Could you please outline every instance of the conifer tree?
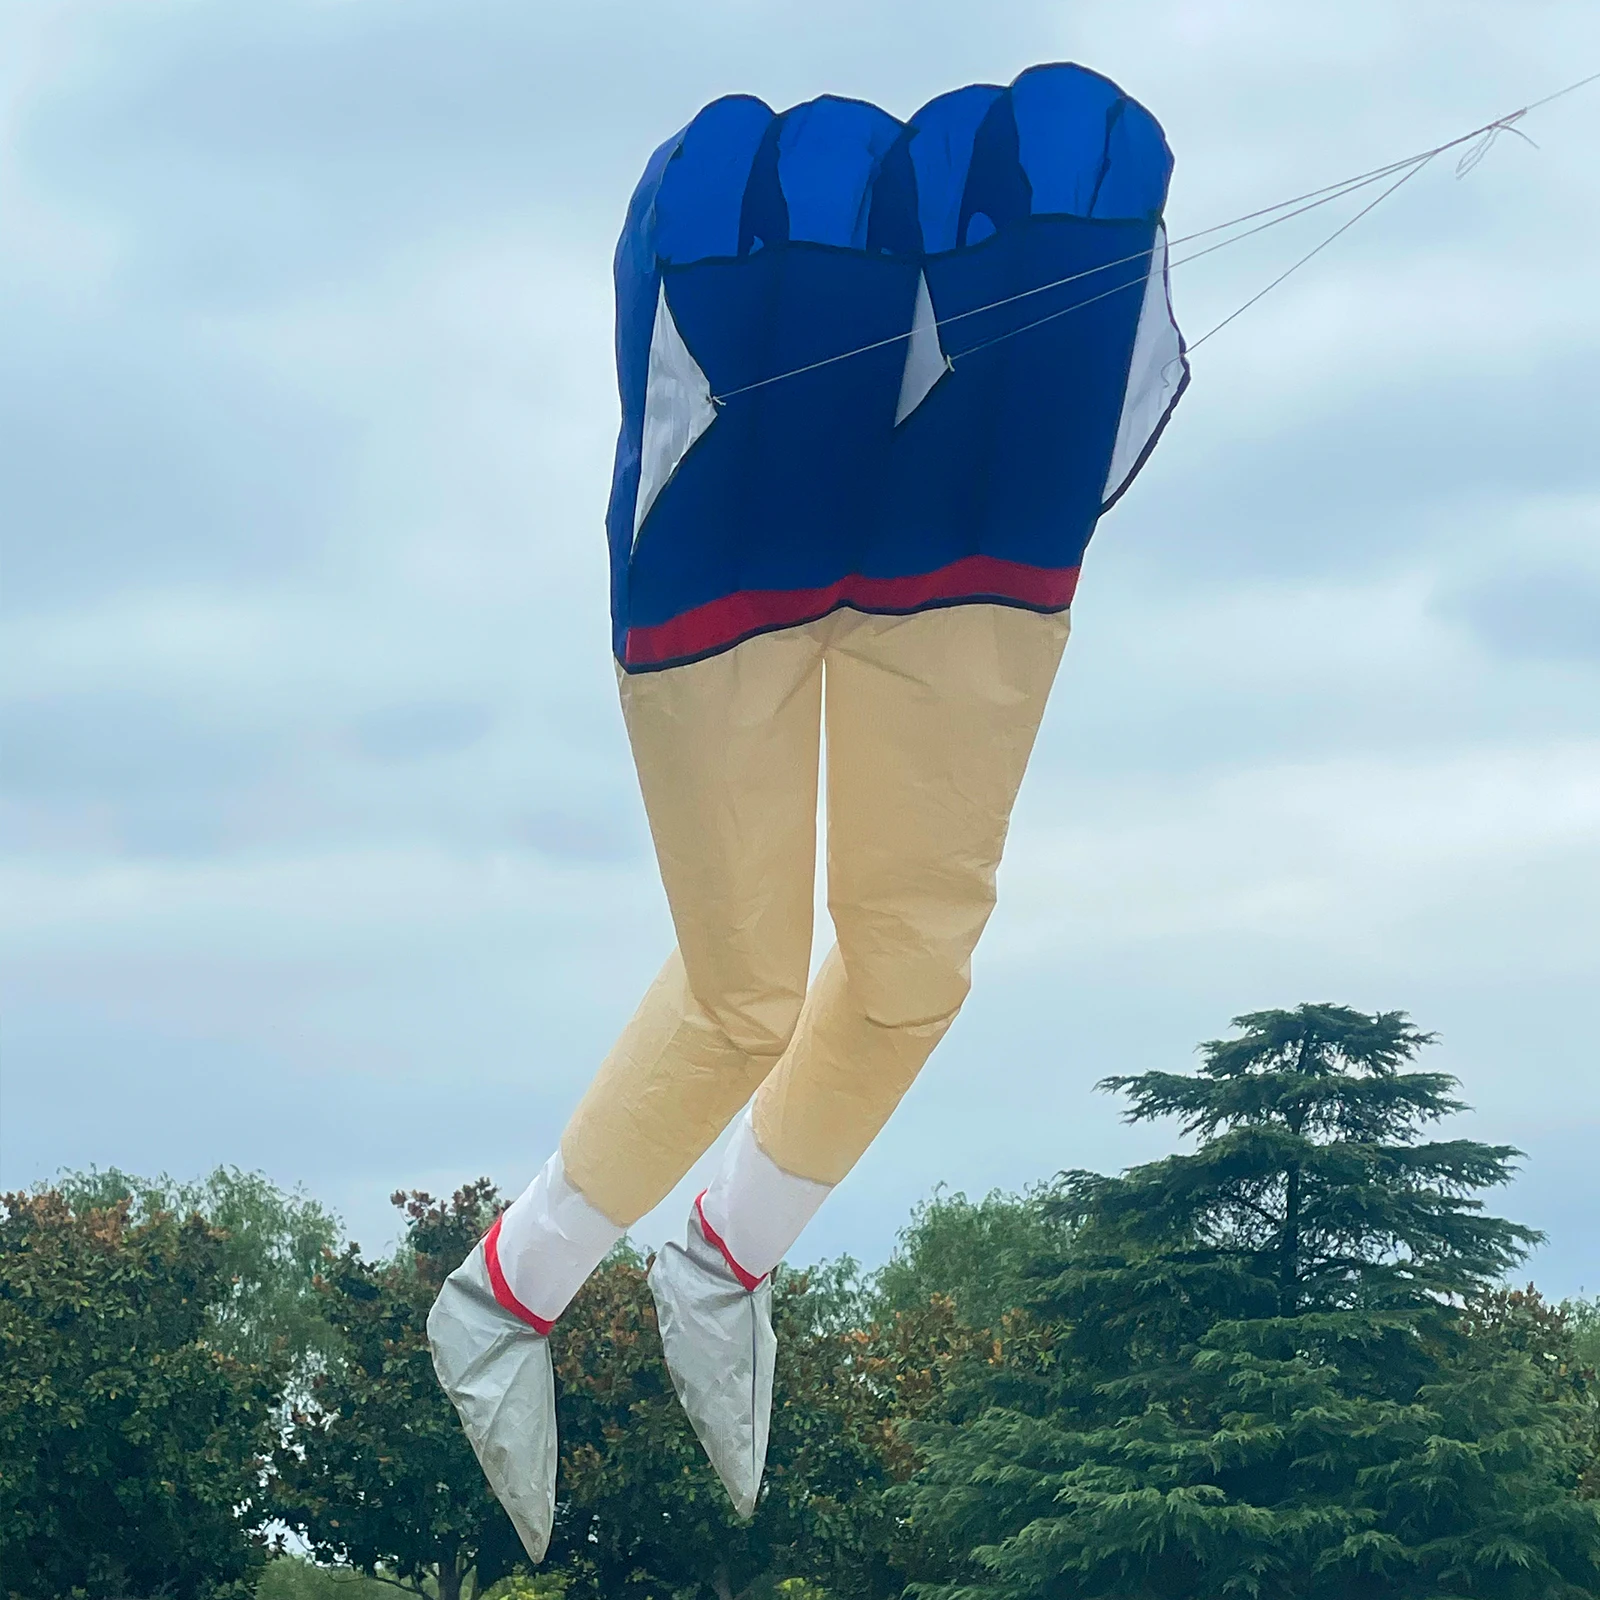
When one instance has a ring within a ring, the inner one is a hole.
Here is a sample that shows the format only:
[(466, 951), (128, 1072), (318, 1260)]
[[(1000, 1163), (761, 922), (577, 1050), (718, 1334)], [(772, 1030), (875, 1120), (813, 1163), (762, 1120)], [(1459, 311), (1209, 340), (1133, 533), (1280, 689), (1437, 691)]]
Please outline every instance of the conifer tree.
[(1142, 1600), (1344, 1600), (1465, 1595), (1514, 1600), (1600, 1595), (1600, 1508), (1575, 1493), (1582, 1462), (1568, 1408), (1523, 1351), (1464, 1335), (1460, 1309), (1519, 1261), (1540, 1236), (1485, 1212), (1479, 1193), (1508, 1181), (1518, 1151), (1468, 1140), (1423, 1137), (1433, 1123), (1464, 1109), (1450, 1077), (1413, 1066), (1431, 1040), (1398, 1011), (1368, 1015), (1337, 1005), (1305, 1005), (1235, 1018), (1236, 1037), (1204, 1044), (1198, 1074), (1151, 1072), (1104, 1082), (1128, 1098), (1130, 1121), (1176, 1116), (1197, 1147), (1114, 1177), (1069, 1173), (1057, 1205), (1074, 1232), (1067, 1253), (1049, 1265), (1032, 1308), (1049, 1339), (974, 1379), (989, 1404), (971, 1424), (923, 1434), (927, 1465), (906, 1494), (912, 1524), (942, 1559), (917, 1592), (957, 1600), (1116, 1596)]

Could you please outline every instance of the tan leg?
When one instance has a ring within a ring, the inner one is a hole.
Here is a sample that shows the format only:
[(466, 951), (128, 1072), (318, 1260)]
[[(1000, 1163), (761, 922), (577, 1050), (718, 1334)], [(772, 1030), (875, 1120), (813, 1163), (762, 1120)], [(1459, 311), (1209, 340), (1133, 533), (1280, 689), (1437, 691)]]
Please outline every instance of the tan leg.
[(827, 1185), (842, 1179), (876, 1135), (957, 1013), (970, 986), (970, 956), (995, 903), (995, 880), (1011, 812), (1069, 630), (1069, 619), (990, 605), (965, 605), (895, 619), (837, 613), (826, 653), (829, 904), (839, 941), (813, 984), (795, 1038), (754, 1100), (754, 1135), (761, 1149), (786, 1172)]
[(577, 1108), (560, 1143), (566, 1174), (586, 1199), (619, 1226), (628, 1226), (663, 1199), (734, 1116), (787, 1047), (800, 1013), (811, 960), (823, 649), (818, 628), (797, 628), (756, 638), (712, 659), (658, 673), (620, 676), (622, 705), (679, 944)]

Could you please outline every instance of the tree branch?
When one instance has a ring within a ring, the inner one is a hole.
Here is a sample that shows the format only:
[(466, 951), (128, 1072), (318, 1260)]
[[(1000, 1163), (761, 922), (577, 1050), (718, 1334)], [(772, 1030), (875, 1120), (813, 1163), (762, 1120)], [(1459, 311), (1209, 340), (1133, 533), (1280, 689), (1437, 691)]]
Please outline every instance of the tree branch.
[[(360, 1574), (368, 1579), (396, 1587), (409, 1594), (426, 1596), (426, 1590), (420, 1586), (402, 1580), (394, 1579), (375, 1571)], [(352, 1566), (335, 1570), (345, 1570), (357, 1573), (361, 1570)]]
[(1225, 1199), (1251, 1210), (1270, 1226), (1275, 1232), (1282, 1228), (1283, 1218), (1273, 1214), (1256, 1202), (1237, 1192), (1229, 1191), (1224, 1194)]

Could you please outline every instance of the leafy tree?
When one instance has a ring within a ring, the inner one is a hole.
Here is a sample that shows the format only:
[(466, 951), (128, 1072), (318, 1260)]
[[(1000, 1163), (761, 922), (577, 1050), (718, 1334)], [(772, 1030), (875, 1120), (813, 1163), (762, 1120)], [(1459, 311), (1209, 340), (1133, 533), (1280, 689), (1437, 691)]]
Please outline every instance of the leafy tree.
[(49, 1189), (0, 1197), (0, 1564), (6, 1593), (16, 1600), (163, 1594), (178, 1600), (233, 1600), (248, 1594), (265, 1559), (260, 1482), (282, 1379), (281, 1367), (241, 1360), (213, 1342), (214, 1309), (229, 1299), (228, 1240), (202, 1219), (156, 1210), (136, 1221), (125, 1198), (103, 1208), (74, 1206)]
[[(254, 1600), (393, 1600), (393, 1585), (385, 1580), (372, 1578), (348, 1568), (320, 1566), (300, 1556), (279, 1552), (270, 1562), (256, 1585)], [(556, 1595), (547, 1600), (559, 1600)]]
[(1540, 1378), (1544, 1395), (1562, 1406), (1583, 1461), (1577, 1490), (1583, 1498), (1600, 1499), (1600, 1353), (1595, 1302), (1579, 1300), (1550, 1305), (1531, 1283), (1522, 1291), (1499, 1287), (1477, 1298), (1466, 1307), (1462, 1327), (1474, 1343), (1488, 1350), (1511, 1350), (1525, 1355)]
[(355, 1243), (327, 1259), (317, 1285), (321, 1316), (339, 1335), (341, 1356), (311, 1379), (309, 1399), (292, 1411), (290, 1438), (277, 1450), (271, 1494), (274, 1513), (301, 1534), (315, 1554), (444, 1600), (467, 1600), (512, 1570), (523, 1554), (514, 1530), (489, 1489), (431, 1364), (425, 1318), (443, 1280), (485, 1231), (496, 1210), (496, 1188), (483, 1180), (460, 1189), (445, 1203), (419, 1192), (392, 1197), (408, 1218), (406, 1241), (391, 1261), (366, 1262)]
[(1520, 1352), (1529, 1356), (1536, 1371), (1544, 1375), (1549, 1392), (1555, 1396), (1586, 1396), (1596, 1377), (1584, 1346), (1581, 1315), (1570, 1302), (1552, 1305), (1531, 1283), (1521, 1290), (1498, 1286), (1474, 1298), (1463, 1309), (1461, 1329), (1470, 1338), (1487, 1347)]
[(148, 1180), (113, 1168), (61, 1173), (54, 1186), (76, 1210), (107, 1208), (125, 1200), (130, 1217), (140, 1221), (164, 1213), (200, 1216), (223, 1235), (219, 1252), (230, 1290), (209, 1307), (208, 1342), (247, 1363), (288, 1365), (295, 1389), (302, 1392), (312, 1372), (324, 1366), (337, 1345), (334, 1331), (323, 1318), (313, 1284), (325, 1250), (337, 1247), (341, 1232), (337, 1218), (298, 1189), (286, 1194), (261, 1173), (220, 1166), (200, 1181), (182, 1182), (165, 1175)]
[(1590, 1299), (1576, 1298), (1563, 1301), (1561, 1307), (1572, 1335), (1576, 1358), (1586, 1368), (1600, 1370), (1600, 1297)]
[(1478, 1192), (1507, 1181), (1517, 1152), (1507, 1147), (1422, 1137), (1427, 1125), (1462, 1109), (1450, 1077), (1410, 1067), (1429, 1040), (1401, 1014), (1306, 1005), (1236, 1018), (1238, 1037), (1206, 1043), (1197, 1075), (1150, 1072), (1105, 1083), (1129, 1096), (1131, 1120), (1177, 1115), (1198, 1147), (1114, 1177), (1069, 1173), (1056, 1204), (1072, 1240), (1033, 1299), (1042, 1337), (1009, 1352), (978, 1381), (989, 1406), (970, 1425), (923, 1428), (928, 1461), (904, 1502), (928, 1555), (917, 1592), (945, 1598), (1119, 1596), (1164, 1600), (1481, 1596), (1512, 1600), (1600, 1594), (1600, 1508), (1575, 1494), (1583, 1454), (1537, 1355), (1505, 1338), (1473, 1338), (1459, 1311), (1464, 1297), (1483, 1296), (1539, 1235), (1484, 1213)]
[(1587, 1383), (1587, 1396), (1591, 1425), (1588, 1430), (1587, 1461), (1580, 1484), (1580, 1492), (1587, 1498), (1600, 1499), (1600, 1297), (1584, 1299), (1580, 1297), (1563, 1301), (1560, 1307), (1571, 1342), (1571, 1359), (1584, 1373)]
[(975, 1203), (962, 1193), (944, 1193), (942, 1186), (915, 1207), (890, 1259), (873, 1277), (869, 1310), (880, 1319), (920, 1311), (937, 1297), (948, 1297), (961, 1321), (973, 1327), (996, 1329), (1027, 1300), (1034, 1288), (1033, 1271), (1039, 1260), (1058, 1256), (1069, 1245), (1070, 1227), (1052, 1200), (1058, 1196), (1055, 1185), (1039, 1184), (1018, 1195), (995, 1190)]

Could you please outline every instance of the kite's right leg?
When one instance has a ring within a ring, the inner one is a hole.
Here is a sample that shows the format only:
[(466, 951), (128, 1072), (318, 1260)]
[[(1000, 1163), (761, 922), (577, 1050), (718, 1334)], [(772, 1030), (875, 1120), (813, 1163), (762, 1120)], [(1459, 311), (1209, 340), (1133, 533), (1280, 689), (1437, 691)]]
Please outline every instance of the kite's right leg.
[(822, 688), (821, 623), (759, 636), (713, 658), (656, 673), (620, 675), (622, 705), (678, 945), (577, 1108), (563, 1135), (559, 1151), (569, 1182), (616, 1226), (626, 1228), (662, 1200), (725, 1128), (782, 1055), (797, 1025), (809, 978), (813, 922)]
[[(574, 1182), (609, 1218), (626, 1225), (662, 1200), (730, 1121), (784, 1054), (800, 1016), (810, 970), (821, 726), (823, 623), (755, 638), (718, 657), (655, 675), (623, 679), (622, 702), (680, 947), (584, 1099), (563, 1138), (561, 1155)], [(765, 1459), (775, 1351), (770, 1315), (771, 1284), (740, 1278), (694, 1212), (683, 1244), (667, 1242), (649, 1274), (664, 1352), (678, 1396), (740, 1515), (753, 1512)]]
[[(579, 1105), (550, 1161), (451, 1280), (429, 1320), (437, 1365), (494, 1488), (538, 1560), (549, 1534), (555, 1462), (553, 1393), (544, 1334), (621, 1233), (668, 1194), (741, 1108), (787, 1047), (801, 1011), (810, 965), (821, 715), (822, 651), (816, 628), (802, 627), (752, 639), (721, 656), (658, 673), (622, 677), (620, 697), (679, 943)], [(765, 1295), (736, 1280), (720, 1254), (691, 1232), (688, 1250), (669, 1245), (652, 1280), (675, 1380), (709, 1452), (742, 1510), (753, 1500), (760, 1467), (749, 1473), (751, 1450), (722, 1447), (751, 1433), (759, 1413), (764, 1446), (765, 1406), (751, 1407), (752, 1381), (744, 1380), (742, 1413), (696, 1401), (693, 1372), (706, 1371), (726, 1387), (730, 1369), (715, 1356), (715, 1341), (739, 1325), (742, 1361), (770, 1379), (771, 1341)]]

